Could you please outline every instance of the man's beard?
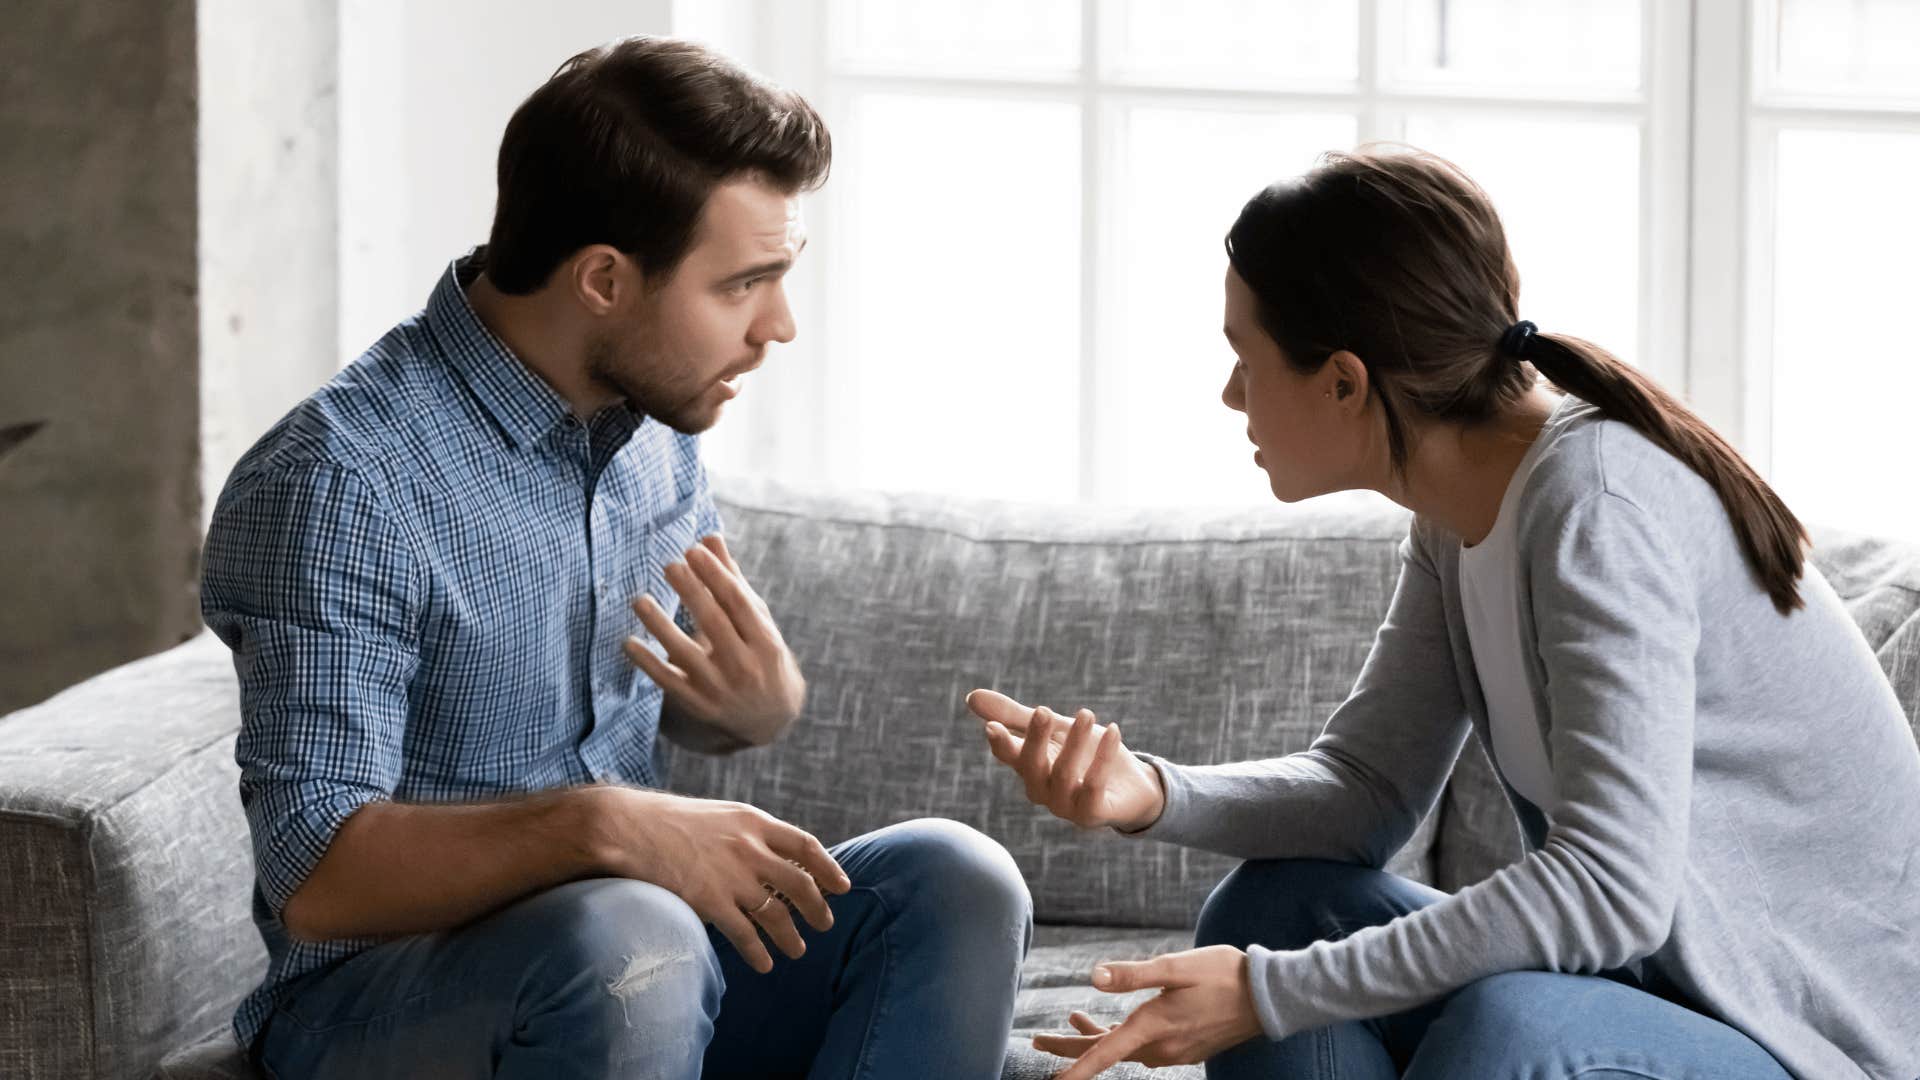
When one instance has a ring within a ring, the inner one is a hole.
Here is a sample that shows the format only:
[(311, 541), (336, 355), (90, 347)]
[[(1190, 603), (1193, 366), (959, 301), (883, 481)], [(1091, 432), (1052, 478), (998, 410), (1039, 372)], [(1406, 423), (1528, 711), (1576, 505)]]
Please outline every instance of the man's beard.
[[(651, 418), (682, 434), (696, 435), (713, 426), (718, 417), (718, 409), (700, 410), (699, 406), (709, 387), (696, 388), (692, 391), (655, 382), (641, 382), (618, 362), (623, 350), (609, 336), (594, 341), (588, 348), (587, 373), (595, 382), (623, 398), (630, 409), (640, 416)], [(647, 340), (636, 340), (628, 351), (628, 355), (658, 353)]]

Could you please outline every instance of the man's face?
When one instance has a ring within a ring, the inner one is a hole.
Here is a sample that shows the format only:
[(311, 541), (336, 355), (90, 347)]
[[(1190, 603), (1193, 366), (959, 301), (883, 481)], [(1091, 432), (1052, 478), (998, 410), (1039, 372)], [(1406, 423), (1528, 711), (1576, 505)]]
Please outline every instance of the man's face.
[(620, 395), (634, 409), (688, 435), (709, 429), (738, 390), (737, 379), (763, 362), (769, 343), (792, 341), (796, 331), (783, 280), (806, 243), (797, 198), (755, 178), (741, 178), (718, 185), (709, 198), (695, 231), (694, 244), (667, 281), (645, 287), (616, 327), (590, 345), (587, 370), (596, 383)]

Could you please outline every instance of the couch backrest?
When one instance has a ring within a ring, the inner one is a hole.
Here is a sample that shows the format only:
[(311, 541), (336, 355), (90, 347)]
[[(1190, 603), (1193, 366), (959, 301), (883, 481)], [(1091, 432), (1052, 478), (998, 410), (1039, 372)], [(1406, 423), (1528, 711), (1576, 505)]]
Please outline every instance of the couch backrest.
[[(978, 685), (1070, 713), (1082, 705), (1121, 723), (1130, 745), (1185, 762), (1225, 761), (1286, 753), (1306, 746), (1355, 679), (1390, 598), (1407, 515), (1381, 500), (1342, 498), (1249, 513), (1086, 511), (883, 496), (807, 495), (765, 487), (733, 486), (722, 503), (726, 527), (746, 571), (768, 601), (811, 682), (805, 717), (779, 744), (720, 759), (676, 753), (670, 780), (675, 790), (751, 802), (834, 842), (901, 819), (934, 814), (969, 823), (1006, 845), (1027, 876), (1041, 921), (1190, 927), (1200, 902), (1232, 863), (1215, 856), (1073, 829), (1029, 804), (1011, 774), (991, 758), (962, 697)], [(1429, 829), (1406, 848), (1394, 868), (1426, 880)]]
[[(1029, 879), (1042, 920), (1183, 927), (1229, 862), (1209, 855), (1074, 831), (1027, 804), (1009, 774), (991, 760), (960, 698), (981, 684), (1063, 709), (1086, 705), (1124, 724), (1131, 744), (1186, 762), (1231, 761), (1302, 748), (1351, 687), (1391, 593), (1405, 512), (1371, 500), (1325, 499), (1291, 508), (1217, 514), (1093, 512), (872, 496), (815, 496), (735, 484), (722, 503), (737, 550), (810, 673), (807, 717), (781, 745), (718, 759), (677, 753), (672, 782), (681, 791), (750, 801), (835, 841), (910, 816), (943, 815), (971, 823), (1009, 846)], [(248, 916), (252, 868), (232, 754), (239, 714), (230, 657), (218, 640), (209, 636), (108, 673), (0, 721), (0, 1076), (145, 1077), (169, 1049), (228, 1022), (233, 1006), (264, 972), (264, 952)], [(1815, 555), (1885, 667), (1911, 719), (1920, 720), (1920, 549), (1820, 530)], [(1476, 749), (1468, 751), (1441, 804), (1393, 867), (1450, 888), (1476, 879), (1517, 854), (1517, 835)]]

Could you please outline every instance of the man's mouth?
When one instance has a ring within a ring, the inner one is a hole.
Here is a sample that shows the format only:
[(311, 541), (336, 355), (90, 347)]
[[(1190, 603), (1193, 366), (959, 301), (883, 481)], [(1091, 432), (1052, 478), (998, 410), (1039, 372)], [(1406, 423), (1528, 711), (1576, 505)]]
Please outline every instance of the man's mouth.
[(725, 392), (726, 397), (730, 399), (739, 393), (741, 381), (746, 375), (759, 367), (762, 362), (760, 358), (737, 368), (730, 373), (722, 376), (719, 381)]

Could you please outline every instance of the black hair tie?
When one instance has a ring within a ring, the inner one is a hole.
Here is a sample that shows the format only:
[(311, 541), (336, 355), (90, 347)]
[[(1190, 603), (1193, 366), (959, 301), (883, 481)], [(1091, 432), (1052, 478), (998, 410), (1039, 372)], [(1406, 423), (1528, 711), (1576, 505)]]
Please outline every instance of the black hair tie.
[(1530, 321), (1522, 320), (1507, 329), (1500, 339), (1498, 347), (1502, 353), (1523, 358), (1527, 353), (1537, 329), (1536, 325)]

